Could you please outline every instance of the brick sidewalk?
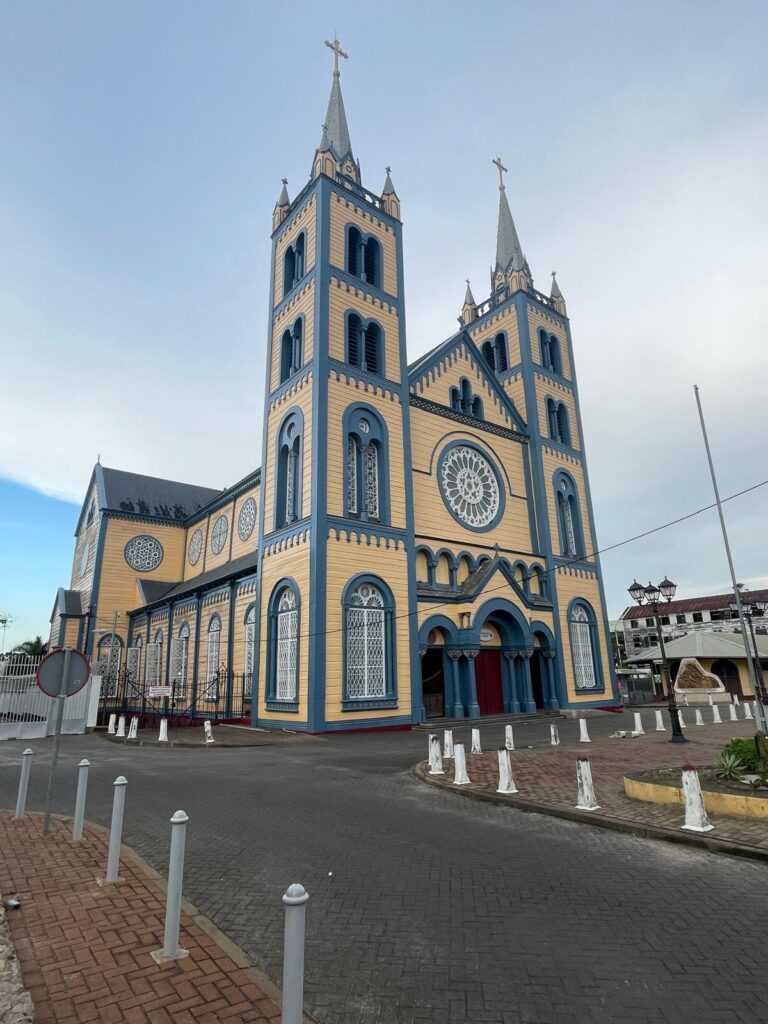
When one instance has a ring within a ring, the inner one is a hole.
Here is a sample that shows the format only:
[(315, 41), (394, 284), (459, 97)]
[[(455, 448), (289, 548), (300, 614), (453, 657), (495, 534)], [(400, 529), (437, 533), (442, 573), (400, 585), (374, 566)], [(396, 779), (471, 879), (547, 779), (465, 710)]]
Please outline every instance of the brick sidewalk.
[(71, 824), (54, 819), (48, 837), (42, 837), (41, 815), (31, 814), (19, 822), (4, 811), (0, 815), (0, 892), (4, 898), (16, 895), (22, 908), (8, 913), (8, 922), (25, 983), (35, 1004), (37, 1024), (79, 1024), (83, 1022), (124, 1022), (128, 1024), (204, 1024), (273, 1021), (281, 1014), (276, 1005), (249, 976), (254, 969), (236, 965), (237, 947), (226, 950), (186, 913), (182, 915), (180, 945), (189, 951), (189, 957), (158, 966), (149, 954), (163, 945), (165, 896), (152, 871), (126, 849), (121, 860), (119, 885), (101, 888), (96, 880), (104, 875), (107, 855), (107, 834), (89, 825), (81, 844), (70, 842)]
[[(686, 731), (687, 744), (670, 744), (668, 731), (664, 734), (652, 732), (637, 738), (601, 739), (588, 743), (573, 742), (556, 746), (539, 746), (533, 749), (524, 748), (511, 752), (512, 772), (519, 794), (515, 796), (497, 795), (498, 765), (496, 750), (478, 755), (466, 754), (468, 773), (472, 786), (452, 786), (453, 761), (444, 762), (445, 776), (429, 777), (424, 765), (418, 771), (426, 781), (446, 786), (456, 792), (486, 796), (531, 810), (555, 813), (567, 812), (573, 819), (613, 824), (618, 827), (645, 829), (659, 834), (666, 832), (683, 841), (691, 835), (680, 831), (684, 816), (681, 808), (673, 805), (654, 804), (631, 799), (624, 792), (623, 781), (624, 773), (662, 767), (677, 767), (689, 763), (699, 766), (712, 764), (731, 737), (751, 738), (755, 731), (753, 721), (726, 722), (717, 725), (689, 726)], [(716, 827), (707, 836), (716, 841), (732, 844), (737, 848), (760, 851), (768, 858), (768, 821), (709, 813), (710, 822)], [(595, 812), (576, 812), (576, 758), (589, 757), (599, 810)], [(503, 741), (503, 730), (499, 728), (499, 742)], [(649, 726), (644, 715), (644, 729)], [(487, 744), (487, 729), (483, 739)]]

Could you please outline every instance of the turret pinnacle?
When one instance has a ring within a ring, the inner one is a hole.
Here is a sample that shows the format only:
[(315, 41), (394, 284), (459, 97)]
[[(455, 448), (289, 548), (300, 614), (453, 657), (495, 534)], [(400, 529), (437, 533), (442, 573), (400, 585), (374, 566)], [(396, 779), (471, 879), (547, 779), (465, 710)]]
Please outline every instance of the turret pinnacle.
[(566, 306), (564, 298), (556, 278), (556, 272), (552, 271), (552, 283), (550, 296), (554, 308), (563, 315), (567, 314)]
[(464, 302), (464, 305), (474, 305), (476, 304), (471, 290), (469, 278), (466, 282), (467, 285)]
[(287, 179), (282, 178), (282, 189), (273, 211), (273, 231), (279, 226), (285, 218), (289, 210), (290, 205), (290, 201), (287, 189)]
[(459, 319), (459, 323), (463, 325), (467, 325), (476, 319), (477, 307), (471, 289), (469, 279), (465, 282), (467, 284), (464, 301)]
[(340, 164), (347, 156), (352, 157), (352, 149), (340, 85), (339, 57), (348, 58), (348, 54), (341, 50), (339, 42), (335, 37), (333, 43), (326, 41), (325, 45), (334, 52), (334, 66), (332, 86), (324, 126), (324, 137), (321, 143), (321, 152), (327, 134), (327, 142)]
[(396, 194), (391, 177), (391, 168), (388, 166), (386, 169), (386, 177), (382, 195), (396, 195)]
[(289, 206), (290, 202), (287, 187), (287, 179), (283, 178), (282, 181), (282, 189), (277, 202), (277, 207)]

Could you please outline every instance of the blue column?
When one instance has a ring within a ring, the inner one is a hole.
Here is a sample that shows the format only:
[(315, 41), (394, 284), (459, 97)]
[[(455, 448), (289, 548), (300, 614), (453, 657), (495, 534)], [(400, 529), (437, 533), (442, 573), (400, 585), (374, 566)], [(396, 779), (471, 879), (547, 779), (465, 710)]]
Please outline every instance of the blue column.
[(521, 691), (520, 696), (522, 708), (525, 711), (531, 713), (537, 710), (535, 702), (533, 698), (530, 665), (530, 659), (533, 654), (533, 649), (524, 649), (519, 652), (521, 669), (520, 673)]
[(511, 650), (504, 650), (502, 666), (503, 675), (504, 703), (505, 711), (511, 713), (520, 713), (520, 703), (518, 698), (515, 674), (515, 667), (516, 653)]
[(557, 691), (555, 675), (555, 652), (550, 650), (542, 651), (544, 667), (548, 685), (548, 698), (547, 705), (550, 710), (559, 710), (559, 703), (557, 695)]
[(463, 650), (466, 660), (467, 686), (467, 703), (468, 717), (472, 719), (476, 719), (480, 717), (480, 710), (477, 699), (475, 668), (475, 659), (480, 651), (477, 650)]
[(446, 714), (459, 719), (464, 717), (464, 707), (461, 694), (459, 660), (461, 656), (461, 650), (450, 649), (446, 651), (449, 661), (449, 676), (446, 680)]

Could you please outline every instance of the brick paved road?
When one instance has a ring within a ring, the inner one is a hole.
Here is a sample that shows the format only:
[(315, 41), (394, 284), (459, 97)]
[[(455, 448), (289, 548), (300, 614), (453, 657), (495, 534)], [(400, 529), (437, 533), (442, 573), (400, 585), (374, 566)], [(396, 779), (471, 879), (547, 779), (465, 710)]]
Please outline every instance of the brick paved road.
[[(336, 1024), (465, 1024), (601, 1024), (612, 1021), (681, 1024), (755, 1022), (765, 1017), (764, 957), (754, 951), (751, 937), (765, 930), (768, 873), (763, 865), (686, 849), (469, 800), (423, 785), (408, 774), (407, 767), (426, 753), (426, 734), (420, 732), (307, 738), (303, 743), (241, 750), (159, 750), (118, 748), (97, 737), (66, 738), (62, 763), (70, 792), (61, 787), (60, 810), (72, 810), (75, 761), (85, 754), (92, 762), (89, 817), (108, 823), (111, 781), (122, 771), (129, 779), (125, 839), (157, 868), (166, 871), (169, 815), (180, 806), (190, 814), (186, 893), (270, 975), (279, 980), (282, 912), (279, 896), (287, 883), (300, 879), (313, 894), (308, 917), (307, 1006), (321, 1021)], [(0, 806), (13, 806), (21, 743), (0, 745)], [(30, 792), (31, 806), (41, 806), (45, 742), (40, 742)], [(544, 742), (549, 725), (534, 723), (516, 727), (516, 743)], [(590, 723), (592, 736), (615, 729), (618, 718), (607, 715)], [(483, 740), (488, 749), (499, 744), (498, 727)], [(561, 736), (576, 738), (577, 726), (561, 724)]]

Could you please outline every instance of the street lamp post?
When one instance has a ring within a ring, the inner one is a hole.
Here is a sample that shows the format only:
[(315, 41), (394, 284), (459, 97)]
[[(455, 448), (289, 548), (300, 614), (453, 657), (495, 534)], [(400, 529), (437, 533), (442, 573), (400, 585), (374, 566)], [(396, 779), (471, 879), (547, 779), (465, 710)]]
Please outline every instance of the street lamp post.
[[(763, 706), (768, 704), (768, 700), (759, 652), (753, 625), (753, 620), (755, 616), (763, 617), (768, 607), (768, 601), (762, 600), (755, 600), (750, 603), (748, 599), (743, 601), (741, 610), (747, 622), (754, 652), (754, 659), (755, 675), (757, 686), (757, 696)], [(729, 603), (732, 614), (739, 615), (739, 605), (735, 600)]]
[(664, 642), (662, 626), (659, 613), (659, 601), (661, 597), (667, 602), (671, 601), (676, 591), (676, 585), (666, 577), (657, 587), (650, 583), (645, 588), (635, 580), (628, 590), (634, 602), (639, 605), (644, 605), (648, 607), (654, 618), (658, 632), (661, 657), (662, 673), (666, 686), (668, 707), (671, 721), (672, 731), (670, 742), (677, 743), (683, 743), (688, 742), (682, 731), (681, 725)]

